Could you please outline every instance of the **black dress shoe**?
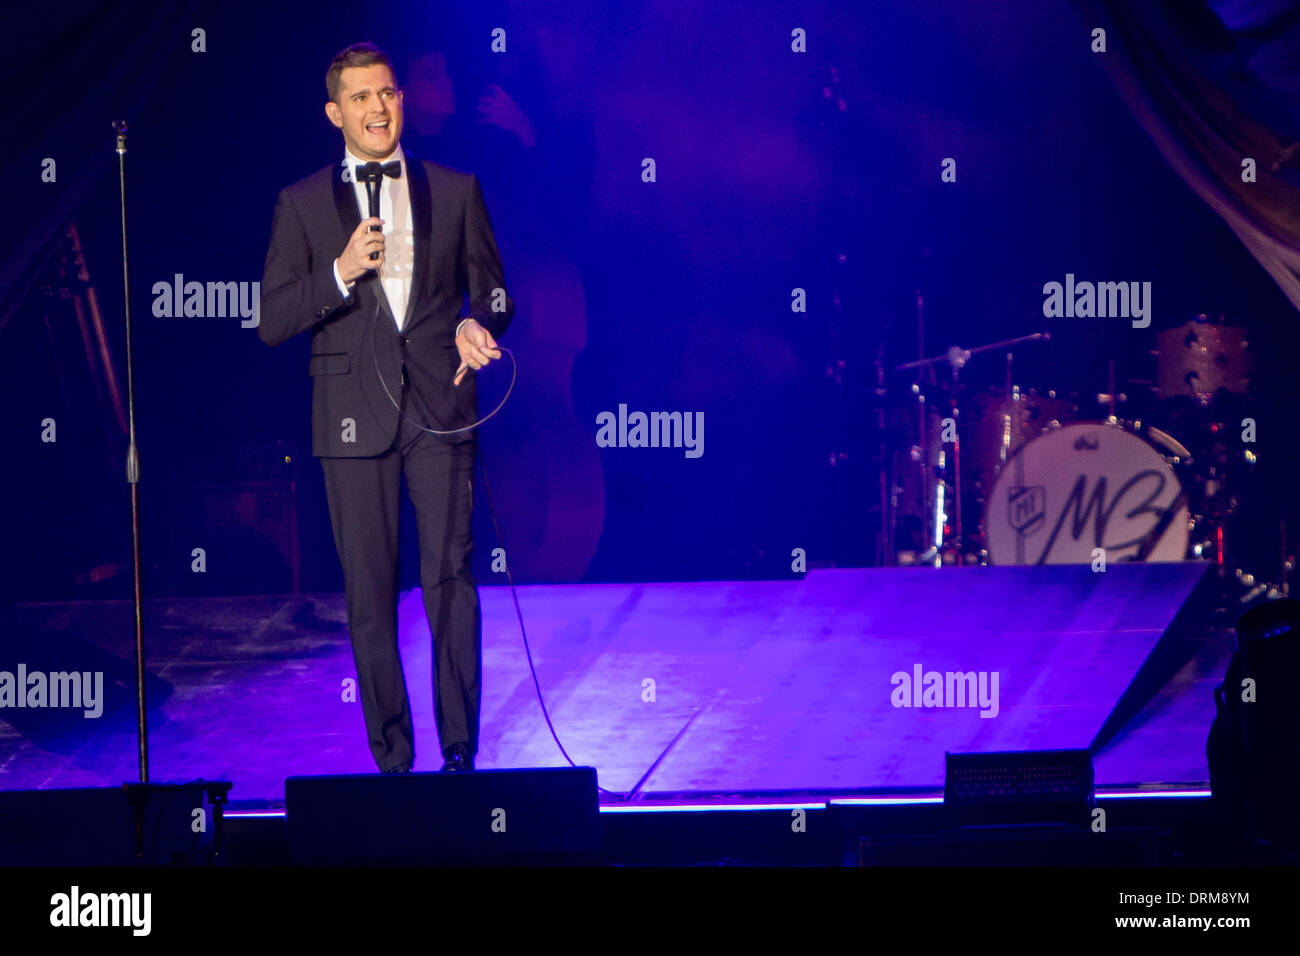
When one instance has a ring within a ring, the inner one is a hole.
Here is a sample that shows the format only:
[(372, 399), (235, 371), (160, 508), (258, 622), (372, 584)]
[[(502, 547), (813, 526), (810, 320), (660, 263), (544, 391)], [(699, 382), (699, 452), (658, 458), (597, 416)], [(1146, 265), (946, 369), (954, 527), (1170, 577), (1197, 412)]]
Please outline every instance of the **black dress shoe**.
[(442, 768), (442, 772), (474, 771), (474, 765), (473, 757), (469, 752), (467, 745), (457, 743), (451, 746), (445, 753), (446, 760)]
[(411, 769), (409, 765), (405, 763), (400, 763), (382, 772), (386, 774), (405, 773), (410, 773)]

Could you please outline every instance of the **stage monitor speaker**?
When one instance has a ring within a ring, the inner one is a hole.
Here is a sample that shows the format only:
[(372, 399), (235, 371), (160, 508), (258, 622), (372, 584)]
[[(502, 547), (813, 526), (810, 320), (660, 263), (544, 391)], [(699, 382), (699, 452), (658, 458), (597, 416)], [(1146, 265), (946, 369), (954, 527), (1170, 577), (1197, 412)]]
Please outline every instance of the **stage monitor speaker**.
[(594, 767), (289, 777), (284, 783), (291, 859), (296, 864), (333, 865), (531, 863), (595, 863), (602, 837)]
[(200, 781), (180, 784), (126, 784), (119, 787), (0, 791), (0, 866), (76, 866), (209, 865), (216, 862), (221, 850), (222, 809), (231, 783)]
[(948, 825), (957, 827), (1032, 824), (1088, 825), (1094, 801), (1094, 770), (1090, 751), (1086, 749), (946, 754), (944, 805)]

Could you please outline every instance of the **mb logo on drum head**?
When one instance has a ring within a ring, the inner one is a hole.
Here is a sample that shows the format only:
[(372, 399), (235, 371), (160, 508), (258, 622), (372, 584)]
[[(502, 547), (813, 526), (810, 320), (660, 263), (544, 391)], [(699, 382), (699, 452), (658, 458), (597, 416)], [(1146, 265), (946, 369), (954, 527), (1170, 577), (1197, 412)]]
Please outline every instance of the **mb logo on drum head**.
[(1108, 561), (1185, 561), (1191, 528), (1187, 500), (1169, 461), (1150, 442), (1117, 424), (1076, 422), (1041, 434), (1021, 446), (1001, 470), (988, 502), (987, 537), (991, 563), (1008, 565), (1089, 564), (1095, 548), (1104, 548)]
[(1012, 529), (1021, 535), (1026, 536), (1033, 534), (1042, 528), (1046, 517), (1046, 491), (1044, 486), (1011, 487), (1008, 496), (1008, 521)]

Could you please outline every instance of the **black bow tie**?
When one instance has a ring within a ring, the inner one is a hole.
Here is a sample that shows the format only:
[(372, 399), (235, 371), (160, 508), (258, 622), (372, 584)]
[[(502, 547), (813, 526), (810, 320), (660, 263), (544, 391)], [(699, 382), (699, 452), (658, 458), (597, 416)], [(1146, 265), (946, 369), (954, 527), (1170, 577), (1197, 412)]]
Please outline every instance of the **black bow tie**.
[(401, 165), (400, 161), (395, 160), (385, 164), (372, 161), (354, 167), (354, 174), (358, 182), (364, 182), (373, 177), (378, 179), (382, 174), (393, 178), (401, 178)]

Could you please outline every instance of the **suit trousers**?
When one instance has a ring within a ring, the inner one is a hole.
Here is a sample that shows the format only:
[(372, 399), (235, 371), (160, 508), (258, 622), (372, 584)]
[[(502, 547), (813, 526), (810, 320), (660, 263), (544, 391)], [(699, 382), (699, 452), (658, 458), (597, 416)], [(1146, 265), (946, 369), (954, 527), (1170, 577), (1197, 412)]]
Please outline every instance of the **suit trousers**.
[(473, 471), (477, 440), (452, 444), (421, 429), (406, 418), (412, 416), (405, 388), (402, 403), (404, 413), (394, 444), (381, 456), (365, 458), (321, 457), (333, 533), (344, 574), (348, 621), (369, 747), (380, 770), (385, 771), (404, 763), (414, 767), (415, 750), (410, 705), (398, 646), (398, 552), (400, 479), (404, 476), (416, 518), (423, 599), (433, 643), (433, 683), (435, 722), (444, 757), (454, 744), (465, 744), (471, 757), (477, 753), (481, 695), (481, 611), (472, 568)]

